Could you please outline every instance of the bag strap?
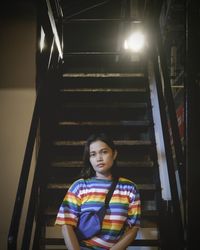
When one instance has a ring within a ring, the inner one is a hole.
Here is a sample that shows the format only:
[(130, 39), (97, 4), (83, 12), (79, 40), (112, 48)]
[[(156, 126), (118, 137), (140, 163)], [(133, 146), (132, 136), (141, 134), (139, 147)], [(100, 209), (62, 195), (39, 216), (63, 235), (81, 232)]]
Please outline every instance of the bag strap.
[(115, 189), (118, 182), (119, 177), (116, 177), (113, 181), (107, 194), (105, 200), (105, 206), (108, 207), (108, 205)]

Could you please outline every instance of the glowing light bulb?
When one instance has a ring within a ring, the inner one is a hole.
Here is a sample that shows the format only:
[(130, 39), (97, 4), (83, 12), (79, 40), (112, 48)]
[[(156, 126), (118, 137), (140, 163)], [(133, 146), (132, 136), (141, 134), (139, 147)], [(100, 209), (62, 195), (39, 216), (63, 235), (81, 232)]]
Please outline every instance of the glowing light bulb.
[(143, 33), (142, 35), (142, 33), (138, 31), (138, 32), (133, 33), (129, 38), (124, 41), (124, 49), (126, 50), (130, 50), (134, 52), (138, 52), (142, 50), (144, 48), (145, 44), (145, 37)]

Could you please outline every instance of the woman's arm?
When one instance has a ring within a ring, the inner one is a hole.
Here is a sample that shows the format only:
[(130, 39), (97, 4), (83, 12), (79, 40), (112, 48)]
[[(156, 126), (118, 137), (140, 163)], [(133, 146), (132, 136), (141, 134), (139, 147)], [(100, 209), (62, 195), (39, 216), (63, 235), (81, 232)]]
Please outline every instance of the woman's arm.
[(132, 241), (133, 243), (133, 239), (134, 241), (137, 235), (138, 229), (138, 227), (133, 227), (129, 229), (128, 229), (118, 242), (112, 247), (111, 246), (110, 250), (123, 250), (127, 248)]
[(76, 235), (74, 231), (73, 226), (69, 225), (63, 225), (62, 228), (62, 233), (64, 238), (65, 244), (68, 250), (80, 250), (79, 242), (78, 241)]

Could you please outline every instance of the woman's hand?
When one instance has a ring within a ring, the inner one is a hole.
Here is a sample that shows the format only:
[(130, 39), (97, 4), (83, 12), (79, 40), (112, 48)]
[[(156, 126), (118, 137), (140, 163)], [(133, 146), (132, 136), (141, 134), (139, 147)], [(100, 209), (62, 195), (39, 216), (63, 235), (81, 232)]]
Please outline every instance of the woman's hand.
[(80, 250), (80, 248), (78, 240), (74, 231), (73, 226), (69, 225), (63, 225), (62, 228), (62, 233), (64, 238), (65, 244), (68, 250)]
[(129, 229), (128, 229), (122, 237), (114, 246), (109, 249), (112, 250), (125, 250), (130, 244), (130, 243), (134, 241), (137, 235), (138, 229), (138, 227), (133, 227)]

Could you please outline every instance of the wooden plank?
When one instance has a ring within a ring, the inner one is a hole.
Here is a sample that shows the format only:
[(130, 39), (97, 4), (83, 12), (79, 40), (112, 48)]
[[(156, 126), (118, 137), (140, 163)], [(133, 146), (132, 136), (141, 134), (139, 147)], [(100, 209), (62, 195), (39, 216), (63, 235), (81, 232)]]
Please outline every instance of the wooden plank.
[[(148, 140), (114, 140), (115, 145), (118, 146), (147, 146), (152, 145), (152, 142)], [(79, 141), (55, 141), (53, 144), (53, 145), (58, 146), (84, 146), (86, 142), (86, 141), (81, 140)]]
[(115, 102), (117, 103), (112, 102), (108, 103), (97, 103), (91, 102), (93, 103), (86, 102), (88, 103), (80, 102), (81, 103), (76, 102), (74, 103), (71, 102), (63, 104), (63, 107), (68, 108), (80, 108), (78, 109), (85, 108), (118, 108), (147, 108), (147, 104), (145, 103), (132, 103), (134, 102), (128, 103), (121, 103)]
[(145, 121), (65, 121), (59, 122), (59, 125), (64, 126), (97, 126), (149, 126), (150, 124), (151, 123), (147, 120), (143, 120)]
[(135, 93), (142, 92), (142, 93), (146, 92), (146, 89), (144, 88), (69, 88), (71, 89), (63, 88), (65, 89), (60, 89), (60, 92), (73, 92), (71, 93), (78, 92), (82, 92), (80, 93), (87, 92), (93, 92), (97, 93), (95, 92), (111, 93), (115, 92), (120, 93), (128, 92), (128, 93), (132, 92)]
[(100, 77), (102, 78), (109, 77), (113, 78), (111, 77), (118, 77), (116, 78), (123, 77), (135, 77), (137, 78), (144, 77), (144, 73), (80, 73), (82, 72), (78, 73), (78, 72), (76, 73), (65, 73), (64, 72), (63, 77), (68, 78), (66, 77), (75, 78), (92, 78), (90, 77), (96, 78)]

